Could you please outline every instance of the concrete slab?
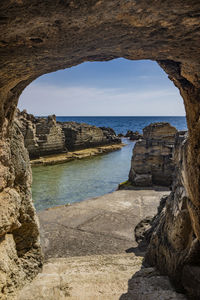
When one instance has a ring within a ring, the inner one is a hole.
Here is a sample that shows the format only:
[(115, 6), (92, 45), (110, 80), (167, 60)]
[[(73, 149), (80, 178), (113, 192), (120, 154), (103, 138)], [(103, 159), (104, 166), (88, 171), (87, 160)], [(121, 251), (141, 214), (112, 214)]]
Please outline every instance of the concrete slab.
[(61, 206), (45, 210), (38, 213), (41, 227), (41, 242), (45, 258), (76, 256), (103, 254), (110, 254), (125, 253), (128, 249), (137, 247), (134, 236), (134, 229), (141, 219), (147, 216), (152, 216), (156, 213), (160, 198), (164, 195), (169, 194), (169, 191), (161, 191), (151, 189), (147, 190), (121, 190), (99, 197), (73, 204), (69, 206)]

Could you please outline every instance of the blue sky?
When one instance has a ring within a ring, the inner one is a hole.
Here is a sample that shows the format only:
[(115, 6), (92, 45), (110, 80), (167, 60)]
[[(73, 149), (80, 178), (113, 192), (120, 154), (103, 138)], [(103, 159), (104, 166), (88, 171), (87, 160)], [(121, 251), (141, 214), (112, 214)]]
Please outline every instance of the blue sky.
[(25, 109), (30, 113), (37, 115), (44, 115), (55, 114), (59, 116), (166, 116), (178, 116), (185, 115), (183, 102), (178, 90), (168, 78), (164, 71), (161, 69), (157, 63), (149, 60), (132, 61), (123, 59), (116, 59), (108, 62), (89, 62), (67, 69), (47, 74), (40, 77), (28, 86), (21, 95), (18, 106), (20, 110)]

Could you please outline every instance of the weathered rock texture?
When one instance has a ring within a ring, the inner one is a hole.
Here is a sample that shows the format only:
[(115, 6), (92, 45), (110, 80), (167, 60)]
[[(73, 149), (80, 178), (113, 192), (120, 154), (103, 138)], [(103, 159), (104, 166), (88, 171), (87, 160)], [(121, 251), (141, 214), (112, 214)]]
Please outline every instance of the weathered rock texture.
[(136, 226), (135, 231), (136, 239), (139, 243), (139, 248), (143, 249), (149, 243), (145, 260), (146, 264), (157, 265), (161, 273), (169, 274), (178, 289), (185, 289), (190, 299), (194, 299), (195, 300), (200, 298), (200, 290), (199, 286), (200, 278), (200, 262), (199, 257), (200, 245), (198, 240), (195, 235), (193, 230), (189, 212), (191, 204), (191, 201), (188, 197), (183, 184), (185, 176), (187, 156), (186, 151), (188, 145), (187, 138), (187, 134), (183, 132), (179, 132), (176, 136), (174, 158), (176, 163), (176, 167), (175, 171), (176, 175), (172, 187), (172, 191), (168, 197), (163, 197), (159, 206), (157, 215), (152, 220), (151, 218), (145, 219)]
[[(29, 1), (25, 0), (2, 0), (0, 16), (1, 28), (0, 51), (0, 131), (1, 147), (0, 166), (1, 198), (10, 189), (19, 194), (19, 203), (12, 193), (11, 199), (14, 206), (18, 203), (22, 218), (30, 218), (34, 225), (33, 211), (27, 178), (30, 171), (26, 160), (20, 161), (25, 149), (20, 148), (14, 149), (15, 160), (11, 159), (12, 122), (15, 108), (20, 94), (27, 85), (40, 75), (79, 64), (85, 61), (103, 61), (115, 58), (122, 57), (129, 59), (147, 59), (156, 60), (179, 89), (185, 104), (189, 135), (187, 151), (184, 184), (191, 203), (186, 207), (196, 239), (200, 241), (200, 130), (199, 126), (200, 104), (200, 56), (199, 52), (200, 34), (200, 7), (199, 0), (176, 0), (140, 1), (90, 0), (86, 1), (82, 0), (69, 1), (59, 0), (55, 1), (47, 0), (42, 1), (38, 0)], [(9, 221), (2, 236), (1, 247), (1, 254), (7, 248), (2, 244), (7, 232), (13, 235), (13, 222)], [(1, 298), (11, 290), (9, 283), (10, 278), (7, 274), (1, 286)], [(36, 239), (37, 231), (28, 230), (32, 227), (28, 225), (23, 230), (28, 235), (27, 242)], [(37, 267), (31, 263), (31, 258), (36, 257), (30, 254), (27, 258), (27, 278), (30, 270), (37, 271)], [(158, 248), (156, 264), (166, 260), (161, 251)], [(19, 279), (22, 274), (12, 266), (12, 275)], [(13, 218), (16, 219), (18, 215), (18, 209), (13, 209)], [(35, 253), (34, 242), (29, 249), (30, 253)], [(17, 165), (21, 165), (20, 182), (17, 169)], [(171, 264), (168, 259), (168, 267), (164, 269), (169, 274)], [(177, 268), (182, 269), (182, 265), (178, 259), (176, 262)], [(0, 263), (1, 273), (5, 275), (5, 268)], [(6, 222), (3, 214), (1, 220), (3, 228)], [(167, 234), (169, 228), (163, 227), (163, 235)], [(188, 232), (182, 232), (181, 241), (186, 236)], [(30, 209), (25, 213), (22, 203)], [(169, 247), (169, 254), (173, 255), (173, 249)], [(14, 257), (10, 257), (14, 267)]]
[(33, 115), (26, 113), (26, 111), (21, 112), (17, 110), (15, 121), (19, 124), (24, 137), (25, 148), (26, 147), (29, 153), (30, 158), (34, 158), (46, 155), (59, 153), (66, 152), (64, 133), (63, 133), (61, 125), (56, 122), (56, 115), (49, 116), (46, 118), (35, 118)]
[(41, 267), (41, 254), (39, 238), (38, 222), (32, 202), (31, 197), (31, 192), (30, 188), (31, 184), (31, 173), (28, 154), (24, 146), (24, 138), (16, 122), (10, 132), (12, 138), (2, 142), (1, 140), (0, 155), (1, 162), (0, 166), (0, 249), (0, 299), (7, 299), (7, 296), (11, 294), (24, 285), (24, 283), (33, 278), (38, 272)]
[(117, 137), (113, 129), (104, 127), (98, 127), (83, 123), (81, 124), (74, 122), (66, 122), (62, 123), (62, 129), (64, 133), (65, 137), (65, 145), (68, 150), (76, 150), (108, 144), (121, 143), (121, 139)]
[(143, 129), (143, 139), (137, 141), (134, 147), (131, 165), (131, 169), (129, 175), (129, 180), (133, 185), (138, 186), (147, 186), (158, 185), (169, 186), (172, 184), (174, 168), (174, 162), (172, 158), (175, 140), (175, 135), (177, 130), (168, 123), (153, 123)]
[(48, 116), (47, 118), (37, 117), (37, 118), (32, 115), (27, 113), (25, 110), (21, 112), (17, 109), (15, 116), (15, 121), (18, 125), (24, 137), (24, 144), (28, 151), (30, 159), (34, 159), (43, 156), (53, 155), (62, 153), (66, 153), (73, 150), (86, 149), (92, 147), (100, 146), (109, 145), (117, 143), (121, 143), (121, 139), (117, 137), (113, 129), (104, 127), (99, 127), (93, 126), (86, 124), (81, 124), (74, 122), (56, 122), (56, 116), (54, 115)]

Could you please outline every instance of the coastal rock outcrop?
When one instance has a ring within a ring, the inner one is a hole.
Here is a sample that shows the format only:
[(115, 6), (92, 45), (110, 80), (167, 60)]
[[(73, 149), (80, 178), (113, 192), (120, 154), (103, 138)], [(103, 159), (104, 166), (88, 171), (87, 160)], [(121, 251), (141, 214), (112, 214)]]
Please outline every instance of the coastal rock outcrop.
[(56, 115), (49, 116), (46, 118), (37, 118), (30, 114), (25, 111), (20, 112), (18, 109), (16, 115), (15, 121), (19, 124), (24, 137), (25, 148), (26, 147), (29, 153), (30, 158), (34, 158), (51, 154), (66, 152), (64, 133), (63, 134), (62, 127), (56, 121)]
[(175, 148), (173, 157), (175, 162), (175, 175), (170, 195), (162, 198), (159, 206), (157, 215), (152, 220), (151, 218), (145, 219), (138, 224), (135, 229), (135, 236), (140, 248), (142, 249), (148, 245), (144, 263), (147, 265), (156, 266), (162, 274), (169, 274), (175, 284), (177, 289), (187, 291), (189, 298), (196, 300), (200, 298), (200, 290), (199, 286), (200, 278), (200, 261), (198, 257), (198, 254), (200, 250), (200, 245), (192, 227), (189, 210), (192, 205), (184, 186), (184, 182), (186, 173), (187, 149), (188, 146), (187, 133), (183, 132), (176, 133)]
[(40, 117), (35, 117), (31, 114), (28, 114), (25, 110), (21, 112), (17, 109), (15, 117), (15, 121), (18, 125), (24, 137), (24, 143), (29, 153), (29, 157), (32, 159), (53, 154), (65, 153), (70, 151), (89, 148), (94, 147), (114, 144), (121, 143), (121, 139), (117, 136), (112, 128), (100, 127), (93, 126), (88, 124), (72, 122), (57, 122), (55, 114), (47, 117), (48, 118)]
[(133, 185), (138, 186), (147, 186), (158, 185), (169, 186), (172, 184), (174, 168), (174, 163), (172, 157), (174, 146), (175, 141), (175, 137), (177, 130), (168, 123), (153, 123), (143, 129), (143, 139), (137, 141), (134, 147), (129, 176), (129, 180)]
[(117, 137), (113, 129), (111, 128), (102, 127), (98, 127), (83, 123), (82, 124), (74, 122), (66, 122), (62, 123), (62, 129), (64, 133), (65, 137), (65, 145), (67, 149), (71, 151), (76, 150), (93, 147), (97, 146), (117, 143), (121, 143), (121, 139)]
[(143, 137), (138, 131), (134, 131), (128, 130), (125, 136), (126, 137), (130, 138), (129, 139), (133, 141), (138, 140), (143, 138)]

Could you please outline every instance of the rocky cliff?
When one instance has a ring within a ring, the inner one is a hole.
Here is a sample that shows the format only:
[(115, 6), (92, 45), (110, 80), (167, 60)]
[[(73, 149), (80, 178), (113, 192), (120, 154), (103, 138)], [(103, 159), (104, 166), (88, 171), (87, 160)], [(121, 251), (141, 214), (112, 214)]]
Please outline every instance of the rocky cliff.
[(19, 112), (21, 111), (17, 110), (15, 120), (18, 124), (23, 134), (24, 138), (25, 147), (26, 147), (29, 153), (30, 158), (33, 158), (46, 155), (60, 153), (66, 151), (65, 144), (64, 134), (62, 128), (60, 124), (57, 124), (55, 115), (49, 116), (46, 118), (37, 118), (30, 114), (25, 111)]
[(68, 150), (75, 150), (104, 145), (117, 143), (121, 143), (121, 139), (117, 137), (113, 129), (104, 127), (98, 127), (83, 123), (81, 124), (74, 122), (64, 122), (66, 123), (62, 123), (62, 129), (64, 133), (65, 137), (65, 145)]
[(12, 138), (0, 142), (0, 224), (0, 299), (5, 300), (10, 299), (14, 299), (15, 292), (34, 277), (40, 271), (42, 264), (42, 258), (40, 245), (38, 219), (37, 219), (31, 196), (31, 185), (32, 179), (28, 153), (24, 145), (24, 139), (18, 124), (15, 122), (10, 132)]
[(143, 129), (143, 138), (136, 142), (133, 150), (133, 154), (131, 164), (131, 169), (129, 175), (129, 180), (133, 185), (138, 186), (147, 186), (158, 185), (169, 186), (172, 184), (174, 168), (174, 163), (172, 158), (173, 148), (174, 150), (175, 136), (177, 130), (168, 123), (153, 123)]
[(76, 150), (99, 146), (115, 144), (116, 143), (121, 143), (121, 139), (117, 137), (113, 129), (104, 127), (98, 127), (87, 124), (81, 124), (74, 122), (56, 122), (56, 116), (54, 115), (43, 118), (39, 117), (37, 118), (30, 114), (25, 111), (20, 112), (18, 109), (16, 112), (15, 121), (18, 125), (24, 137), (24, 142), (27, 149), (29, 153), (30, 159), (35, 158), (52, 154), (56, 154)]
[(148, 244), (147, 252), (145, 258), (145, 265), (156, 266), (162, 274), (169, 274), (176, 286), (178, 290), (186, 291), (190, 299), (196, 300), (200, 299), (200, 290), (199, 286), (200, 278), (200, 261), (198, 257), (200, 249), (200, 244), (193, 230), (189, 212), (192, 205), (187, 193), (184, 187), (184, 183), (186, 171), (187, 151), (188, 144), (187, 133), (183, 132), (176, 133), (175, 144), (175, 148), (173, 157), (175, 162), (175, 174), (172, 187), (172, 191), (168, 197), (163, 197), (160, 204), (157, 215), (153, 219), (147, 218), (137, 226), (135, 231), (137, 240), (140, 247), (146, 246)]

